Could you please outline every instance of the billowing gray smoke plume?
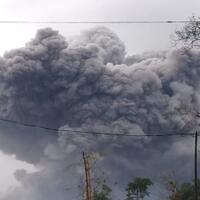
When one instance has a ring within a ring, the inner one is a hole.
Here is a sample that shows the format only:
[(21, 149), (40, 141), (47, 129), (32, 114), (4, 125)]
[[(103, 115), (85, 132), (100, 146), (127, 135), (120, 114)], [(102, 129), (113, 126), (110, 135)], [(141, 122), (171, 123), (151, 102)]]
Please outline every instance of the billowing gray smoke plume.
[(97, 168), (106, 171), (106, 176), (116, 181), (120, 180), (121, 188), (135, 175), (158, 176), (163, 172), (175, 170), (184, 177), (191, 177), (191, 163), (193, 150), (191, 137), (156, 138), (147, 138), (141, 139), (126, 137), (95, 136), (62, 131), (63, 128), (85, 131), (110, 132), (125, 134), (163, 134), (181, 132), (191, 132), (195, 130), (198, 123), (193, 111), (199, 109), (200, 103), (200, 51), (192, 51), (184, 54), (178, 50), (167, 52), (159, 52), (147, 53), (140, 55), (126, 56), (124, 45), (116, 35), (106, 28), (102, 27), (97, 27), (82, 34), (68, 41), (56, 31), (49, 28), (39, 30), (35, 38), (27, 43), (25, 47), (7, 52), (0, 60), (0, 117), (16, 120), (26, 123), (36, 124), (61, 129), (59, 133), (50, 132), (39, 129), (30, 129), (1, 123), (0, 142), (0, 149), (9, 154), (15, 154), (18, 159), (32, 163), (41, 170), (30, 174), (23, 170), (16, 171), (15, 177), (21, 182), (21, 187), (16, 188), (2, 199), (7, 200), (19, 199), (40, 200), (51, 200), (56, 199), (60, 200), (76, 198), (73, 194), (78, 195), (78, 199), (82, 198), (77, 190), (77, 186), (80, 182), (83, 171), (81, 160), (81, 151), (95, 152), (97, 156)]

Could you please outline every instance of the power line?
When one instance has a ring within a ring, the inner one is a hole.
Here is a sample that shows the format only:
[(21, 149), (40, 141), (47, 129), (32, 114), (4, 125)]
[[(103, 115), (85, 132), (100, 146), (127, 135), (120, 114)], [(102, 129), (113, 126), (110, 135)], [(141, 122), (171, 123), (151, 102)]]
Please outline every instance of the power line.
[[(177, 24), (191, 22), (188, 20), (148, 20), (150, 21), (144, 20), (130, 20), (108, 21), (38, 21), (20, 20), (0, 20), (0, 24)], [(200, 22), (200, 21), (196, 21), (199, 22)]]
[(44, 126), (42, 126), (34, 124), (24, 123), (19, 121), (7, 119), (0, 118), (0, 122), (1, 121), (5, 122), (22, 126), (33, 128), (37, 128), (51, 131), (56, 132), (70, 132), (82, 134), (100, 135), (113, 136), (118, 136), (125, 137), (123, 136), (134, 137), (159, 137), (176, 136), (194, 136), (195, 133), (178, 132), (170, 133), (163, 132), (163, 134), (162, 135), (160, 130), (159, 133), (160, 134), (151, 134), (153, 133), (148, 134), (147, 131), (144, 135), (134, 134), (136, 133), (129, 134), (125, 134), (113, 132), (103, 132), (89, 131), (85, 131), (69, 129), (62, 129), (52, 128)]

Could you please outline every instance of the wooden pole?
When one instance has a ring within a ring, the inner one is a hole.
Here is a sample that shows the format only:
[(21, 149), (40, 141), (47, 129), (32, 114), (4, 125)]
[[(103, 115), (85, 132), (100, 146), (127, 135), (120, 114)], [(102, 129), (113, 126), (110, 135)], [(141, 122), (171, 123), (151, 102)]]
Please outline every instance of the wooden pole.
[(91, 178), (91, 171), (89, 157), (88, 155), (85, 155), (84, 151), (83, 153), (83, 158), (85, 170), (85, 193), (86, 197), (85, 197), (86, 199), (84, 200), (92, 200), (92, 193)]
[(196, 178), (198, 178), (197, 169), (197, 164), (198, 166), (197, 159), (197, 153), (198, 139), (198, 134), (196, 130), (195, 137), (195, 147), (194, 162), (194, 175), (195, 189), (195, 200), (198, 200), (198, 187), (197, 183), (198, 179)]

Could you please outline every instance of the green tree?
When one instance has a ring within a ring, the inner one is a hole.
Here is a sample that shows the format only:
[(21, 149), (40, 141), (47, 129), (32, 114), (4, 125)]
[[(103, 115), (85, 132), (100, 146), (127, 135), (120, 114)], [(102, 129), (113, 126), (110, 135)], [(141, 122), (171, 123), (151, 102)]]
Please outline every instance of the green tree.
[[(195, 186), (194, 182), (180, 183), (173, 177), (166, 176), (163, 180), (166, 188), (169, 193), (169, 199), (172, 200), (195, 200)], [(199, 178), (197, 183), (198, 191), (198, 199), (200, 199), (200, 180)]]
[(137, 177), (133, 179), (134, 180), (130, 182), (129, 181), (128, 186), (126, 190), (127, 192), (126, 196), (127, 196), (126, 200), (135, 200), (144, 199), (144, 197), (149, 195), (149, 194), (148, 190), (151, 185), (153, 185), (152, 181), (150, 179), (146, 178), (143, 178)]
[(100, 187), (100, 189), (95, 189), (93, 196), (93, 200), (111, 200), (111, 195), (112, 189), (104, 183), (104, 185), (103, 183)]
[[(195, 200), (195, 193), (194, 182), (190, 183), (183, 183), (180, 188), (179, 193), (180, 199), (183, 200)], [(200, 198), (200, 182), (199, 178), (197, 183), (198, 191), (198, 198)]]

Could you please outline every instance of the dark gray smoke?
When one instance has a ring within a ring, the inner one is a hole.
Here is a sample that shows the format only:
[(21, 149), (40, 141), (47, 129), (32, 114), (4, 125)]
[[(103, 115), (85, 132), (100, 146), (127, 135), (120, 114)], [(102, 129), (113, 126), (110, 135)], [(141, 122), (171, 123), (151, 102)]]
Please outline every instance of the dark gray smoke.
[[(63, 128), (85, 131), (114, 132), (125, 134), (161, 134), (194, 131), (198, 123), (193, 112), (199, 109), (200, 101), (199, 77), (200, 73), (200, 51), (192, 51), (185, 54), (176, 50), (169, 52), (156, 52), (126, 57), (124, 45), (117, 36), (105, 27), (97, 27), (80, 35), (68, 41), (56, 31), (49, 28), (39, 30), (35, 38), (27, 43), (25, 47), (7, 52), (0, 60), (0, 117), (17, 120), (22, 122), (36, 124), (60, 129), (59, 133), (45, 131), (38, 129), (30, 129), (12, 126), (1, 122), (0, 143), (0, 149), (9, 154), (15, 154), (17, 158), (34, 164), (41, 169), (37, 172), (29, 174), (22, 170), (16, 172), (16, 178), (21, 182), (22, 186), (15, 189), (2, 199), (6, 200), (19, 199), (41, 200), (66, 199), (74, 198), (74, 194), (80, 195), (76, 190), (83, 172), (81, 160), (81, 151), (95, 152), (97, 156), (97, 168), (106, 171), (106, 176), (111, 177), (115, 180), (120, 180), (122, 185), (129, 181), (135, 175), (158, 176), (166, 171), (179, 170), (178, 174), (186, 177), (191, 176), (192, 138), (182, 138), (178, 137), (170, 138), (148, 138), (140, 139), (128, 137), (117, 137), (81, 135), (77, 133), (63, 132)], [(68, 185), (72, 189), (65, 190)]]

